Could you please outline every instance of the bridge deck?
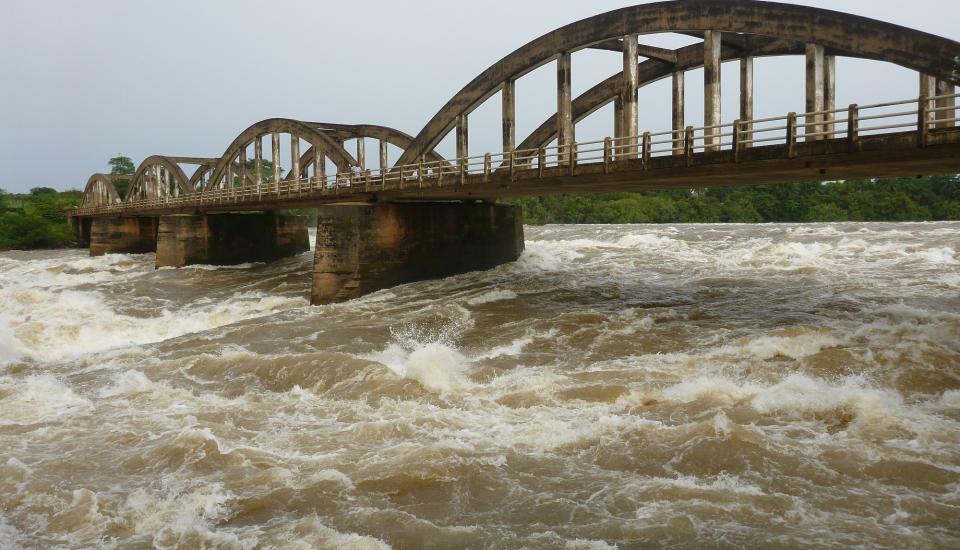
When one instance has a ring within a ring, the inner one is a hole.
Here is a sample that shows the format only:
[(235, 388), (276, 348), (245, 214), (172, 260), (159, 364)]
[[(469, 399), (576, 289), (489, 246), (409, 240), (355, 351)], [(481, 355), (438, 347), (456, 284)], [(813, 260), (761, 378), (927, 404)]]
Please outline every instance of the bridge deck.
[(559, 154), (555, 163), (547, 162), (544, 149), (539, 151), (536, 158), (524, 157), (533, 167), (525, 167), (517, 160), (512, 170), (504, 163), (493, 164), (488, 155), (482, 172), (477, 174), (467, 158), (463, 162), (445, 163), (432, 171), (420, 164), (420, 170), (365, 171), (320, 182), (317, 178), (284, 181), (279, 185), (211, 190), (174, 197), (165, 197), (77, 209), (72, 215), (88, 217), (116, 215), (153, 216), (178, 213), (269, 210), (348, 202), (489, 199), (525, 196), (651, 190), (719, 186), (735, 186), (834, 180), (887, 176), (913, 176), (960, 173), (960, 128), (932, 130), (923, 138), (916, 131), (800, 143), (772, 145), (661, 156), (644, 155), (640, 146), (634, 158), (613, 159), (609, 142), (604, 158), (570, 163)]

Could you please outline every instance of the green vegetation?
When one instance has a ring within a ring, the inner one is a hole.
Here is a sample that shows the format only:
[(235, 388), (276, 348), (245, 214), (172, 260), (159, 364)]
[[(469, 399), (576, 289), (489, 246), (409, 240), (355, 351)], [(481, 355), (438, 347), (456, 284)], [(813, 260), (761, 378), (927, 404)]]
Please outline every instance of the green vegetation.
[[(265, 182), (272, 182), (273, 178), (273, 162), (269, 160), (263, 159), (261, 161), (261, 170), (262, 180)], [(256, 173), (256, 163), (254, 159), (248, 159), (245, 164), (245, 168), (247, 172), (251, 177), (255, 177)], [(239, 177), (234, 177), (235, 184), (239, 184)], [(281, 165), (280, 170), (281, 179), (283, 176), (283, 169)]]
[(70, 191), (59, 193), (52, 188), (33, 188), (28, 195), (9, 194), (0, 189), (0, 250), (11, 249), (29, 249), (60, 248), (73, 245), (75, 240), (74, 234), (68, 223), (65, 210), (81, 203), (82, 191)]
[[(131, 175), (135, 174), (136, 170), (136, 166), (129, 157), (120, 155), (110, 159), (107, 164), (111, 167), (110, 175), (120, 176)], [(110, 178), (120, 197), (125, 197), (131, 181), (129, 178), (120, 177)]]
[(642, 193), (624, 193), (524, 198), (505, 202), (520, 205), (523, 209), (526, 223), (534, 225), (557, 223), (627, 224), (632, 223), (704, 223), (727, 222), (738, 223), (876, 221), (925, 221), (960, 220), (960, 176), (914, 178), (890, 178), (862, 181), (709, 189), (700, 194), (685, 190)]

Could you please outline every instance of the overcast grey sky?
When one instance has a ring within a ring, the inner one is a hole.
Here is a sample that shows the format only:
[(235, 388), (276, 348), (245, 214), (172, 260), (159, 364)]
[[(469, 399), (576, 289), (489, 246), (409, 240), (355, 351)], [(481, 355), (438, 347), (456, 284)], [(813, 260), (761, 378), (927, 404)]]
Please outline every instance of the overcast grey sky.
[[(152, 154), (219, 157), (240, 131), (255, 122), (272, 116), (331, 122), (384, 124), (415, 134), (450, 97), (484, 69), (523, 44), (562, 25), (609, 10), (643, 2), (633, 0), (408, 0), (354, 0), (347, 2), (292, 0), (87, 0), (4, 0), (0, 31), (0, 188), (20, 192), (32, 187), (81, 188), (90, 174), (107, 170), (107, 159), (121, 153), (139, 161)], [(864, 15), (960, 40), (960, 3), (956, 0), (805, 0), (793, 2)], [(838, 69), (838, 105), (908, 98), (917, 94), (916, 74), (882, 63), (840, 59)], [(803, 59), (758, 60), (756, 68), (757, 117), (803, 109)], [(518, 140), (555, 112), (555, 77), (550, 64), (518, 82)], [(574, 94), (619, 71), (620, 57), (612, 52), (585, 51), (573, 55)], [(499, 96), (471, 116), (471, 154), (499, 149)], [(669, 130), (669, 82), (661, 81), (641, 91), (641, 129)], [(578, 125), (577, 139), (601, 138), (612, 133), (609, 107)], [(688, 123), (698, 124), (702, 119), (701, 71), (688, 73)], [(724, 66), (724, 118), (736, 118), (736, 62)], [(644, 43), (676, 47), (693, 41), (667, 35)], [(452, 144), (446, 139), (439, 152), (449, 155)]]

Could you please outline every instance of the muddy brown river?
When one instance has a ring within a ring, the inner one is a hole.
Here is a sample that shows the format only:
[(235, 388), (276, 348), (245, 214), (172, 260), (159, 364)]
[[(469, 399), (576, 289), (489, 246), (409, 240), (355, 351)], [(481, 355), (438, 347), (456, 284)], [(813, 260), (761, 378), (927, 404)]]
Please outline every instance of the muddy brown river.
[(88, 258), (83, 250), (0, 253), (0, 548), (446, 548), (825, 547), (958, 548), (960, 540), (960, 223), (852, 224), (797, 225), (553, 226), (527, 229), (527, 251), (519, 261), (494, 270), (398, 287), (340, 305), (308, 307), (311, 254), (267, 265), (155, 271), (151, 254)]

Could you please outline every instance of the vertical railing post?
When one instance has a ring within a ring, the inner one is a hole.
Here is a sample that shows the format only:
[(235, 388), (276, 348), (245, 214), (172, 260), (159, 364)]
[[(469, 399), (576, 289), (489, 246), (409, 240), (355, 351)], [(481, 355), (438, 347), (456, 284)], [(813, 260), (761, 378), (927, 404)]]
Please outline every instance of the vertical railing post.
[(257, 136), (254, 140), (254, 153), (255, 159), (254, 163), (255, 177), (255, 182), (258, 192), (258, 198), (260, 198), (262, 194), (263, 177), (262, 172), (262, 158), (263, 154), (262, 147), (263, 147), (262, 140), (262, 136)]
[(465, 183), (466, 172), (467, 166), (467, 162), (468, 162), (466, 157), (461, 157), (458, 159), (459, 177), (459, 182), (462, 187)]
[(691, 126), (687, 126), (685, 130), (684, 139), (684, 154), (687, 160), (687, 166), (693, 166), (694, 144), (694, 128)]
[(918, 146), (922, 148), (926, 147), (928, 143), (929, 131), (929, 107), (930, 102), (929, 98), (925, 96), (921, 96), (918, 100)]
[(492, 169), (492, 156), (489, 152), (484, 155), (484, 171), (483, 180), (485, 183), (489, 181)]
[(645, 131), (642, 136), (642, 165), (644, 170), (649, 170), (649, 166), (651, 153), (651, 137), (649, 131)]
[(788, 114), (786, 131), (787, 151), (788, 158), (795, 158), (797, 155), (796, 144), (797, 146), (797, 115), (794, 111)]
[(516, 173), (516, 166), (515, 159), (516, 151), (512, 150), (508, 153), (509, 157), (509, 173), (511, 182), (515, 181)]
[(538, 177), (543, 178), (546, 161), (546, 150), (541, 146), (538, 150)]
[(852, 104), (848, 107), (847, 124), (847, 139), (849, 151), (854, 152), (858, 150), (859, 144), (859, 108), (857, 104)]
[(611, 166), (613, 158), (612, 151), (612, 140), (609, 136), (604, 139), (603, 152), (604, 173), (608, 175), (611, 171)]
[(741, 134), (743, 123), (739, 118), (733, 122), (733, 146), (735, 162), (741, 162), (742, 143), (743, 139)]
[[(425, 167), (425, 159), (422, 155), (419, 159), (417, 171), (418, 177), (418, 187), (421, 188), (423, 187)], [(402, 167), (401, 169), (400, 176), (402, 186)]]

